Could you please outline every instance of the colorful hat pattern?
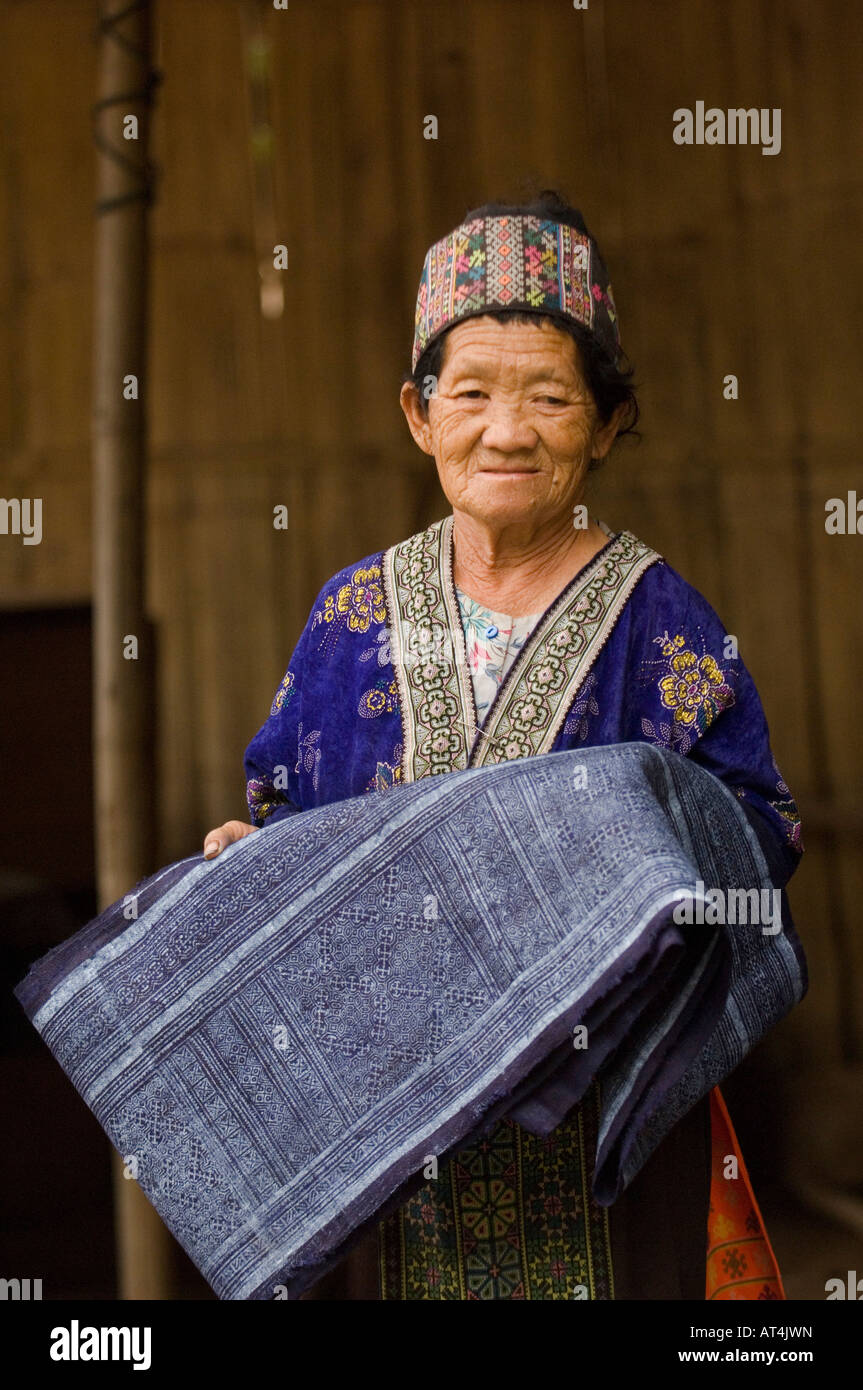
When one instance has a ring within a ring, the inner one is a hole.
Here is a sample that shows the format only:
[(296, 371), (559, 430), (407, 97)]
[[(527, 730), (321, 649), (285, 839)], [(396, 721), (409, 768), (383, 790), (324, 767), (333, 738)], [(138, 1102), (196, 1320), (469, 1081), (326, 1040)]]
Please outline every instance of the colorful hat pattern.
[(417, 298), (412, 359), (412, 371), (428, 344), (451, 325), (463, 319), (500, 309), (520, 309), (565, 315), (591, 331), (614, 363), (619, 363), (621, 352), (616, 309), (607, 272), (594, 239), (571, 226), (533, 216), (509, 215), (474, 219), (466, 222), (432, 245), (426, 255)]

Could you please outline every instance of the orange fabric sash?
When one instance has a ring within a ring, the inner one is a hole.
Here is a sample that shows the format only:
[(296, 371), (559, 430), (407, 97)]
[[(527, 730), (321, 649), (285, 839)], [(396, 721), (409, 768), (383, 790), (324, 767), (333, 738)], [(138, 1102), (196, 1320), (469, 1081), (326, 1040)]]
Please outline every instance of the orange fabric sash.
[(786, 1299), (779, 1270), (752, 1187), (735, 1132), (719, 1088), (715, 1086), (710, 1095), (711, 1132), (711, 1184), (707, 1234), (706, 1299), (720, 1301)]

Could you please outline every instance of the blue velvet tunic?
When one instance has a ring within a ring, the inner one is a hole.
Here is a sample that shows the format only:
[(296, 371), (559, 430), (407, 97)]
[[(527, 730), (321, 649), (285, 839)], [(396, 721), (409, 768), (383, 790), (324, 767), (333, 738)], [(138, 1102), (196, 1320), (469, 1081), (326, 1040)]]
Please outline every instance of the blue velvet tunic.
[[(798, 810), (771, 753), (767, 723), (757, 690), (736, 646), (708, 601), (656, 555), (629, 592), (621, 596), (598, 649), (568, 705), (550, 751), (642, 740), (689, 756), (734, 789), (791, 874), (801, 850)], [(383, 577), (388, 553), (378, 551), (332, 576), (318, 594), (267, 718), (245, 750), (248, 808), (255, 825), (301, 810), (388, 787), (410, 775), (403, 758), (406, 723), (412, 717), (397, 675), (392, 632), (406, 614), (394, 614)], [(539, 623), (507, 676), (499, 700), (517, 671), (543, 655), (531, 647), (544, 625)], [(614, 549), (613, 539), (567, 588), (575, 591)], [(464, 710), (448, 709), (454, 726), (464, 724)], [(459, 610), (454, 604), (439, 616), (445, 626)], [(478, 727), (469, 743), (475, 750), (484, 735)], [(495, 756), (513, 756), (505, 742)], [(410, 621), (410, 577), (406, 612)]]

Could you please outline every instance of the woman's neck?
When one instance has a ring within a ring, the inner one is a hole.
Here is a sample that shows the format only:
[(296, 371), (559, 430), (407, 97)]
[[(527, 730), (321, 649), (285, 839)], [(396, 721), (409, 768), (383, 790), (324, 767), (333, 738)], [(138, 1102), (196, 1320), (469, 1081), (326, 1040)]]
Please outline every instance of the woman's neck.
[(608, 537), (592, 518), (587, 528), (575, 530), (568, 515), (562, 524), (531, 534), (516, 529), (492, 530), (464, 513), (455, 510), (453, 527), (454, 583), (469, 597), (494, 611), (517, 617), (531, 615), (545, 610), (573, 578), (607, 543)]

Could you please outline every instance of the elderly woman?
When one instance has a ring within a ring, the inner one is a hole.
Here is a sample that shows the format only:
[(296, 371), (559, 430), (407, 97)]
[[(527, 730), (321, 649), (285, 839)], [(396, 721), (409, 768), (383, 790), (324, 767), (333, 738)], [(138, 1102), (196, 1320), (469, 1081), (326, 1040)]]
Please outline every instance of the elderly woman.
[[(759, 696), (731, 638), (708, 602), (643, 541), (588, 516), (583, 500), (588, 473), (636, 421), (637, 407), (620, 347), (616, 307), (603, 260), (580, 215), (552, 193), (527, 206), (482, 206), (428, 250), (420, 283), (411, 376), (402, 386), (400, 402), (416, 445), (434, 459), (452, 513), (409, 539), (350, 564), (326, 583), (315, 601), (269, 715), (245, 753), (251, 825), (231, 821), (206, 835), (206, 856), (283, 815), (433, 775), (561, 750), (642, 740), (687, 756), (732, 788), (748, 814), (780, 883), (788, 879), (801, 853), (798, 812), (772, 756)], [(535, 1137), (509, 1118), (449, 1158), (441, 1173), (380, 1225), (378, 1252), (366, 1240), (342, 1266), (341, 1295), (406, 1299), (704, 1298), (708, 1243), (707, 1296), (778, 1297), (782, 1288), (748, 1185), (726, 1199), (714, 1165), (737, 1150), (720, 1096), (705, 1098), (678, 1124), (615, 1204), (599, 1208), (590, 1194), (598, 1112), (595, 1087), (546, 1140)]]

